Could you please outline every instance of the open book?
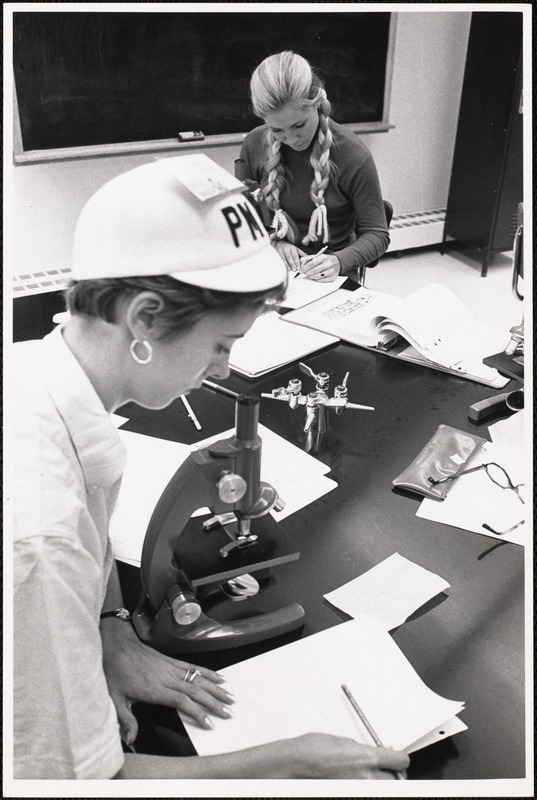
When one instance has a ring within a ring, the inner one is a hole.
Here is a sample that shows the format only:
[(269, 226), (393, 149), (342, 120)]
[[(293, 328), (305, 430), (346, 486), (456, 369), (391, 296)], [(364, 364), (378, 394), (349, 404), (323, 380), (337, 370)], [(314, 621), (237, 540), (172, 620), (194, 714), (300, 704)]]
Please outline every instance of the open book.
[(412, 752), (467, 728), (457, 715), (465, 707), (463, 702), (445, 699), (427, 687), (388, 633), (372, 620), (363, 616), (221, 670), (220, 674), (226, 678), (226, 687), (236, 698), (231, 719), (210, 718), (215, 728), (204, 730), (182, 719), (199, 756), (233, 751), (315, 731), (353, 738), (365, 744), (372, 744), (372, 740), (342, 691), (342, 683), (348, 687), (375, 732), (385, 746)]
[(451, 291), (439, 284), (430, 284), (403, 299), (361, 287), (352, 292), (342, 289), (285, 315), (284, 320), (331, 334), (358, 346), (377, 348), (392, 356), (459, 375), (496, 388), (504, 387), (509, 379), (502, 376), (494, 369), (483, 364), (483, 358), (505, 348), (510, 338), (509, 332), (488, 327), (474, 321), (469, 310)]

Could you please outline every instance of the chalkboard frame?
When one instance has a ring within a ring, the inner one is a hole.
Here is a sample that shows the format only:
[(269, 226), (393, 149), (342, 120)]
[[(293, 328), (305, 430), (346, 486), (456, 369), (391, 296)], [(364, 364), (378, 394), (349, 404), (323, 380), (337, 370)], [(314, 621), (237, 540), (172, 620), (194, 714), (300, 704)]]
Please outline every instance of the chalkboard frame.
[[(83, 159), (95, 157), (136, 154), (163, 151), (189, 151), (229, 145), (240, 145), (247, 132), (207, 135), (202, 141), (188, 142), (181, 142), (176, 138), (79, 146), (73, 147), (52, 148), (41, 150), (24, 150), (15, 83), (13, 79), (13, 148), (14, 162), (18, 164)], [(398, 12), (391, 12), (390, 17), (385, 76), (383, 114), (382, 121), (348, 123), (343, 126), (357, 133), (370, 133), (385, 132), (395, 127), (389, 121), (395, 40)]]

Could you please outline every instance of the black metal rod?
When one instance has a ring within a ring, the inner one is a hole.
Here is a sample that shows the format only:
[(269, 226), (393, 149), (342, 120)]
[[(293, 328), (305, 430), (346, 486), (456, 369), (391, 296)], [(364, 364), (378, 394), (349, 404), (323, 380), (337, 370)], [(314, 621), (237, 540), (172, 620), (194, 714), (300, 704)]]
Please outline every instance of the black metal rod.
[(239, 397), (236, 405), (235, 422), (237, 439), (245, 441), (254, 440), (257, 436), (258, 423), (259, 415), (259, 397), (249, 394), (244, 394)]

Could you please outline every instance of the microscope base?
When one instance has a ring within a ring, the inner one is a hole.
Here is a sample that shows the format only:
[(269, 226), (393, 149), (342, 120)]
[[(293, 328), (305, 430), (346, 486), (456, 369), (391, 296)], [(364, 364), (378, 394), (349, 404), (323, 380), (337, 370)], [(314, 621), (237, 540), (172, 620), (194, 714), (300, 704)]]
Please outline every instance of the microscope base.
[(215, 651), (249, 645), (285, 634), (304, 626), (305, 610), (298, 604), (292, 604), (272, 612), (264, 613), (234, 622), (220, 622), (202, 613), (196, 622), (189, 625), (181, 626), (176, 623), (167, 604), (163, 604), (155, 616), (143, 605), (138, 608), (131, 618), (138, 636), (146, 644), (169, 656), (181, 656)]
[[(287, 534), (284, 525), (279, 525), (269, 515), (252, 520), (252, 530), (258, 537), (254, 543), (245, 547), (234, 547), (225, 558), (220, 555), (220, 548), (231, 541), (222, 527), (203, 531), (203, 520), (207, 517), (193, 517), (181, 534), (174, 557), (174, 568), (186, 576), (193, 591), (199, 590), (198, 602), (203, 607), (203, 597), (208, 589), (245, 573), (261, 573), (260, 580), (267, 575), (272, 567), (297, 560), (300, 555), (293, 545), (292, 536)], [(148, 645), (168, 655), (177, 656), (215, 651), (253, 644), (291, 632), (304, 625), (305, 611), (299, 604), (294, 603), (274, 611), (263, 612), (244, 618), (241, 605), (241, 620), (219, 621), (202, 612), (197, 621), (184, 625), (178, 625), (165, 598), (156, 612), (144, 595), (131, 619), (140, 639)]]

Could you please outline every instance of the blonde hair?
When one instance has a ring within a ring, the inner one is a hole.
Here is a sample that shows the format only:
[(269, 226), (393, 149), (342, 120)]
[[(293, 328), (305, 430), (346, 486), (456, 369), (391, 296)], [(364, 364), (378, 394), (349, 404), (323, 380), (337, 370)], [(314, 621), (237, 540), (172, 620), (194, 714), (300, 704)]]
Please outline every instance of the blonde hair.
[[(252, 105), (255, 114), (263, 118), (289, 104), (299, 108), (306, 105), (317, 105), (319, 113), (319, 126), (310, 161), (314, 177), (309, 191), (315, 208), (311, 216), (307, 234), (302, 240), (303, 245), (316, 241), (328, 242), (329, 235), (324, 194), (329, 182), (331, 173), (330, 150), (332, 143), (332, 135), (329, 124), (331, 106), (322, 83), (306, 59), (290, 51), (284, 51), (268, 57), (257, 67), (252, 76), (250, 86)], [(280, 194), (289, 186), (281, 153), (281, 144), (269, 129), (266, 135), (266, 156), (264, 168), (268, 177), (264, 195), (268, 206), (274, 213), (274, 230), (271, 239), (282, 239), (291, 233), (288, 219), (280, 204)]]

